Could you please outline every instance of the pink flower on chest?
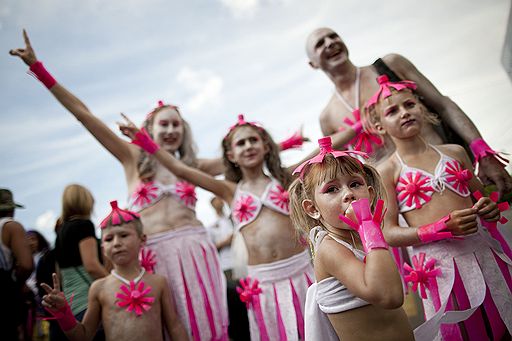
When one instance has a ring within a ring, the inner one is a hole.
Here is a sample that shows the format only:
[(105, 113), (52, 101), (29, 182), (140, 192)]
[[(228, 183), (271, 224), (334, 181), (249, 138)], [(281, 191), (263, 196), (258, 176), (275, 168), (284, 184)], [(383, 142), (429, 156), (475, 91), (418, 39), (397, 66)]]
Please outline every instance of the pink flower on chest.
[(135, 191), (132, 196), (135, 200), (134, 199), (134, 204), (138, 206), (143, 206), (143, 205), (151, 203), (153, 199), (157, 198), (157, 194), (156, 193), (158, 189), (159, 188), (155, 186), (153, 182), (141, 182), (137, 187)]
[(420, 198), (426, 202), (430, 201), (431, 197), (424, 193), (429, 191), (433, 191), (433, 188), (426, 183), (430, 180), (427, 177), (418, 172), (414, 173), (412, 172), (408, 172), (400, 178), (396, 188), (398, 195), (398, 200), (401, 201), (405, 199), (407, 206), (412, 206), (413, 201), (416, 209), (420, 209), (422, 206)]
[(134, 312), (138, 316), (142, 315), (146, 310), (147, 312), (150, 308), (155, 299), (156, 298), (148, 296), (152, 289), (149, 285), (145, 287), (145, 283), (141, 280), (137, 285), (134, 281), (131, 281), (129, 286), (122, 284), (120, 288), (122, 292), (117, 292), (115, 297), (119, 299), (117, 306), (122, 308), (126, 307), (126, 311), (130, 312)]
[(234, 217), (240, 222), (246, 221), (253, 217), (255, 211), (257, 207), (254, 203), (254, 199), (248, 195), (244, 195), (239, 198), (235, 205), (233, 212)]
[(446, 164), (445, 172), (449, 174), (445, 179), (458, 191), (465, 194), (469, 193), (469, 181), (472, 177), (472, 173), (467, 169), (463, 169), (459, 162), (455, 161), (451, 161)]
[(197, 203), (197, 198), (195, 190), (195, 186), (185, 181), (180, 181), (176, 183), (176, 192), (179, 196), (182, 201), (188, 206), (193, 206)]
[(275, 189), (274, 189), (269, 192), (269, 197), (270, 199), (275, 205), (288, 212), (289, 210), (289, 195), (287, 191), (281, 186), (276, 184)]

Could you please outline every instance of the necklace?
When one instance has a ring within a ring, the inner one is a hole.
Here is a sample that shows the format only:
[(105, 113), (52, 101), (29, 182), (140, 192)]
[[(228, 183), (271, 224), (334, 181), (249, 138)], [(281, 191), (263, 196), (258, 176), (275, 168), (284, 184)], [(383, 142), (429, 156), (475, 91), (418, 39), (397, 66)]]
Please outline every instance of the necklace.
[(360, 95), (360, 69), (356, 67), (356, 78), (355, 91), (356, 93), (355, 98), (355, 102), (353, 107), (349, 104), (347, 100), (341, 95), (336, 87), (335, 88), (335, 93), (337, 97), (344, 105), (350, 112), (352, 112), (359, 107)]
[(111, 270), (111, 274), (122, 282), (128, 285), (130, 285), (130, 282), (134, 282), (136, 284), (139, 282), (145, 273), (146, 269), (142, 267), (140, 272), (138, 276), (131, 281), (130, 281), (118, 274), (115, 270)]

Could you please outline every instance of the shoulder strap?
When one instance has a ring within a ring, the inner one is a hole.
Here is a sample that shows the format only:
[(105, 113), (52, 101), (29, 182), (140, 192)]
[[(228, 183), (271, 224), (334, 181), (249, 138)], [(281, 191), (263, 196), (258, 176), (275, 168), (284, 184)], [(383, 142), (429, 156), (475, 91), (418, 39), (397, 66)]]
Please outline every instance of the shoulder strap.
[(393, 82), (397, 82), (401, 81), (401, 78), (396, 75), (394, 71), (390, 69), (384, 61), (380, 58), (378, 58), (372, 65), (374, 66), (376, 70), (379, 75), (387, 75), (390, 81)]

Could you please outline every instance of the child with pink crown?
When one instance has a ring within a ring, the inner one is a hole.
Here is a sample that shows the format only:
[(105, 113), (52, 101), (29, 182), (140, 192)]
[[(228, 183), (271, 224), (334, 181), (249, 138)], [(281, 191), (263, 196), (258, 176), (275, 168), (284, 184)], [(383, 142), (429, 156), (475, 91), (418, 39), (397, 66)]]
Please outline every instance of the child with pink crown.
[(381, 230), (382, 219), (385, 211), (381, 198), (383, 190), (380, 177), (374, 168), (359, 161), (353, 151), (337, 151), (332, 148), (330, 137), (319, 139), (320, 153), (297, 168), (294, 173), (300, 174), (290, 187), (291, 220), (296, 227), (309, 235), (314, 258), (315, 282), (308, 289), (305, 312), (306, 340), (403, 340), (413, 340), (412, 331), (405, 313), (401, 306), (404, 298), (400, 276)]
[(137, 213), (120, 209), (117, 205), (117, 201), (111, 201), (112, 211), (100, 224), (102, 237), (102, 246), (105, 256), (113, 263), (113, 269), (109, 276), (96, 280), (90, 287), (88, 299), (88, 308), (82, 322), (78, 322), (71, 313), (72, 297), (66, 298), (60, 290), (60, 285), (57, 275), (53, 273), (53, 288), (46, 284), (41, 284), (47, 293), (43, 298), (43, 305), (54, 317), (66, 335), (71, 340), (92, 340), (100, 323), (103, 324), (107, 340), (164, 340), (164, 328), (174, 340), (189, 340), (187, 332), (177, 315), (165, 277), (151, 273), (144, 268), (139, 261), (139, 252), (146, 240), (146, 236), (142, 233), (142, 224)]
[[(415, 330), (415, 337), (419, 340), (443, 339), (448, 340), (500, 340), (512, 331), (512, 294), (510, 248), (496, 229), (498, 222), (503, 223), (507, 220), (500, 216), (500, 212), (508, 208), (507, 204), (496, 204), (497, 197), (495, 193), (490, 198), (481, 196), (482, 185), (474, 175), (472, 165), (464, 149), (457, 145), (429, 145), (420, 134), (424, 122), (436, 120), (419, 101), (414, 92), (416, 85), (411, 81), (390, 82), (385, 75), (378, 78), (380, 88), (367, 104), (366, 118), (370, 127), (378, 133), (390, 136), (396, 147), (395, 153), (378, 167), (389, 199), (388, 213), (385, 219), (384, 234), (388, 243), (394, 246), (409, 246), (411, 265), (404, 265), (405, 280), (412, 285), (412, 290), (418, 290), (423, 300), (426, 322)], [(399, 213), (405, 220), (408, 226), (400, 226), (398, 221)], [(472, 201), (472, 193), (476, 202)]]
[(120, 125), (121, 131), (147, 152), (154, 155), (159, 162), (181, 178), (212, 192), (230, 204), (235, 227), (241, 232), (248, 250), (248, 278), (241, 281), (240, 296), (249, 309), (251, 340), (293, 340), (304, 339), (304, 327), (303, 310), (306, 292), (313, 274), (309, 255), (304, 245), (299, 242), (289, 216), (289, 207), (287, 187), (291, 181), (290, 171), (282, 167), (279, 155), (279, 149), (266, 130), (256, 123), (247, 121), (239, 114), (238, 122), (232, 126), (222, 142), (224, 162), (226, 167), (225, 180), (219, 180), (199, 170), (190, 167), (179, 160), (164, 152), (153, 142), (144, 130), (140, 130), (124, 116), (128, 123)]

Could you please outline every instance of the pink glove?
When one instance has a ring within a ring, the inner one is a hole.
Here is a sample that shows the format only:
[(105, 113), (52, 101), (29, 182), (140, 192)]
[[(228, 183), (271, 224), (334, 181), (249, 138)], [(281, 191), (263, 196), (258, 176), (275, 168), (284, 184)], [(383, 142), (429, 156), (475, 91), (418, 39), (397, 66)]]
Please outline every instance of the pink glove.
[(42, 82), (44, 86), (48, 89), (51, 89), (56, 83), (56, 81), (49, 72), (48, 72), (40, 61), (36, 61), (35, 63), (31, 65), (28, 72), (35, 76), (38, 80)]
[(425, 225), (418, 227), (417, 232), (419, 238), (422, 243), (427, 243), (431, 242), (445, 239), (454, 237), (450, 231), (446, 231), (447, 227), (446, 223), (450, 218), (450, 214), (444, 217), (433, 223)]
[[(509, 160), (501, 156), (495, 151), (481, 138), (477, 138), (471, 142), (469, 146), (474, 156), (475, 162), (475, 167), (476, 169), (480, 160), (485, 157), (490, 156), (494, 157), (498, 161), (505, 167)], [(477, 173), (477, 171), (474, 172)]]
[(160, 148), (160, 146), (154, 142), (148, 133), (145, 128), (143, 128), (135, 134), (135, 139), (133, 139), (131, 143), (136, 145), (140, 147), (145, 151), (150, 154), (153, 154), (157, 152)]
[[(78, 323), (75, 318), (67, 301), (64, 299), (66, 305), (57, 310), (45, 308), (54, 318), (58, 323), (61, 328), (64, 332), (68, 331), (74, 328)], [(63, 292), (58, 294), (64, 296)]]
[(283, 141), (279, 143), (281, 150), (282, 151), (294, 148), (298, 148), (302, 146), (303, 144), (303, 137), (301, 131), (297, 131), (291, 136)]
[(338, 218), (356, 230), (360, 236), (364, 251), (368, 253), (374, 249), (388, 249), (388, 245), (384, 238), (380, 227), (385, 211), (383, 214), (383, 201), (379, 199), (377, 202), (373, 216), (372, 217), (369, 201), (367, 198), (363, 198), (356, 201), (352, 202), (352, 207), (357, 218), (357, 222), (352, 221), (351, 219), (342, 214)]

